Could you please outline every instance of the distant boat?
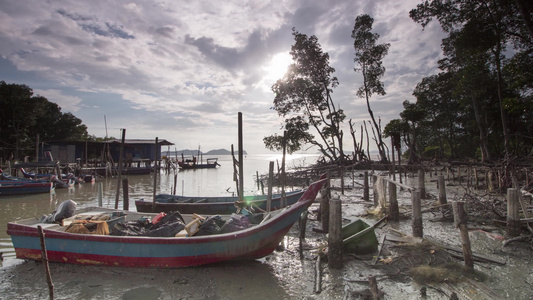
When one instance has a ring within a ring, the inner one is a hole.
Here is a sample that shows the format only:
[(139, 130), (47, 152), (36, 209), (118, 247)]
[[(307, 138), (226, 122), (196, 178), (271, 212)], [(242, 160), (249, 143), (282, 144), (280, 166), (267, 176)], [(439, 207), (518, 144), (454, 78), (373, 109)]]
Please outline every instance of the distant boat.
[(193, 156), (193, 159), (189, 159), (180, 161), (178, 161), (178, 166), (182, 169), (198, 169), (215, 168), (221, 165), (217, 162), (218, 158), (208, 158), (206, 163), (198, 163), (198, 162), (195, 156)]
[[(325, 180), (312, 183), (296, 204), (266, 215), (258, 225), (252, 225), (236, 231), (217, 234), (182, 236), (180, 232), (187, 229), (190, 224), (196, 224), (199, 219), (193, 220), (191, 216), (183, 215), (183, 222), (177, 235), (162, 237), (130, 235), (125, 236), (75, 233), (67, 232), (66, 227), (59, 224), (40, 223), (36, 218), (15, 221), (7, 223), (7, 232), (11, 237), (17, 258), (22, 259), (42, 260), (42, 253), (39, 238), (38, 225), (43, 228), (45, 238), (47, 258), (50, 262), (127, 267), (176, 268), (210, 264), (225, 261), (257, 259), (268, 255), (273, 252), (293, 225), (314, 201)], [(103, 214), (113, 216), (118, 213), (124, 213), (126, 222), (152, 219), (158, 215), (110, 209), (93, 207), (75, 211), (76, 216), (84, 215), (89, 218)], [(113, 228), (120, 227), (121, 223), (116, 223)]]
[[(146, 201), (142, 199), (134, 202), (138, 212), (167, 212), (178, 211), (185, 214), (230, 214), (236, 212), (235, 202), (239, 201), (239, 197), (197, 197), (179, 196), (167, 194), (157, 194), (155, 204), (151, 201)], [(247, 206), (251, 206), (262, 210), (266, 210), (267, 203), (267, 195), (257, 195), (255, 196), (245, 196), (244, 200)], [(303, 194), (305, 190), (299, 190), (286, 193), (286, 201), (289, 206), (296, 203)], [(282, 209), (281, 194), (274, 194), (271, 200), (271, 210)]]

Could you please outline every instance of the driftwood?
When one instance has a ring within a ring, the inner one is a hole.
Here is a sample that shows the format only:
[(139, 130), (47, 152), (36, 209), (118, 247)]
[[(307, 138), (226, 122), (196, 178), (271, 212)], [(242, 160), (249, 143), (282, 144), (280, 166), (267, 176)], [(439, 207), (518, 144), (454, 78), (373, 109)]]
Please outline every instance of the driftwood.
[(520, 236), (505, 240), (502, 245), (502, 247), (506, 247), (509, 244), (513, 242), (525, 240), (529, 238), (533, 238), (533, 235), (529, 235), (525, 236)]
[[(439, 247), (451, 251), (446, 251), (451, 255), (455, 257), (462, 258), (463, 258), (462, 254), (462, 250), (461, 248), (448, 245), (445, 245), (431, 239), (426, 238), (426, 240)], [(485, 255), (472, 253), (472, 255), (474, 259), (474, 261), (483, 262), (487, 261), (490, 262), (502, 265), (506, 265), (506, 261), (504, 260), (499, 259), (495, 258), (490, 258), (486, 256)]]

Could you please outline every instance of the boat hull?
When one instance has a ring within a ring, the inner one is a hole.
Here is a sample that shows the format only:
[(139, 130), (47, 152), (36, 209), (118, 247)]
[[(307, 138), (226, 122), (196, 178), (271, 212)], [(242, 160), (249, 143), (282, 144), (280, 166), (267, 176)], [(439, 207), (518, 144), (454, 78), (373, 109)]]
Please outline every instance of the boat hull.
[(0, 196), (9, 195), (35, 194), (38, 193), (50, 193), (54, 188), (53, 183), (49, 181), (10, 181), (4, 182), (3, 180), (0, 184)]
[[(239, 197), (190, 197), (166, 195), (157, 195), (155, 206), (152, 201), (136, 200), (135, 203), (137, 211), (142, 212), (151, 212), (153, 213), (178, 211), (183, 214), (194, 214), (192, 213), (209, 215), (220, 214), (230, 214), (236, 212), (235, 201), (239, 201)], [(245, 201), (250, 204), (252, 203), (257, 207), (263, 210), (266, 210), (267, 206), (266, 196), (255, 196), (251, 197), (245, 197)], [(291, 205), (297, 202), (304, 193), (304, 191), (288, 192), (286, 197), (287, 205)], [(271, 198), (271, 210), (276, 210), (281, 208), (282, 206), (281, 196), (278, 195)], [(162, 198), (166, 196), (170, 198), (174, 197), (183, 201), (188, 201), (188, 203), (179, 202), (165, 203), (158, 201), (158, 197)]]
[(325, 181), (321, 180), (311, 185), (297, 203), (280, 211), (275, 215), (258, 225), (236, 232), (204, 236), (182, 237), (111, 236), (107, 235), (90, 235), (69, 233), (52, 229), (60, 225), (52, 224), (36, 224), (30, 219), (8, 223), (7, 233), (11, 236), (17, 258), (24, 259), (41, 260), (41, 251), (37, 225), (42, 225), (44, 233), (48, 260), (54, 262), (88, 265), (95, 265), (137, 267), (171, 268), (196, 266), (231, 260), (249, 260), (263, 257), (271, 253), (278, 245), (302, 212), (310, 206)]

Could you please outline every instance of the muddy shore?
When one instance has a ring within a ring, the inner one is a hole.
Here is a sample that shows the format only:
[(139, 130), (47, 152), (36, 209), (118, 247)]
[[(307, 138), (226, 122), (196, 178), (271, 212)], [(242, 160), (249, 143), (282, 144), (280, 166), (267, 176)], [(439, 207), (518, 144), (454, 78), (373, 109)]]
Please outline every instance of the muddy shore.
[[(339, 270), (329, 269), (326, 260), (322, 262), (319, 289), (316, 276), (318, 251), (327, 243), (325, 235), (312, 231), (322, 226), (317, 220), (318, 198), (316, 203), (311, 207), (306, 229), (306, 237), (301, 257), (298, 224), (294, 225), (278, 251), (260, 260), (255, 261), (223, 263), (210, 266), (179, 269), (144, 269), (50, 264), (50, 271), (54, 285), (55, 299), (299, 299), (369, 299), (368, 276), (375, 276), (383, 299), (450, 299), (451, 293), (456, 292), (459, 299), (533, 299), (533, 255), (530, 241), (515, 242), (503, 247), (506, 238), (504, 229), (480, 222), (469, 224), (473, 252), (506, 263), (500, 264), (489, 261), (475, 263), (475, 273), (467, 276), (452, 278), (451, 273), (439, 273), (450, 278), (437, 278), (432, 281), (420, 282), (412, 271), (418, 265), (435, 266), (440, 261), (457, 267), (454, 273), (462, 273), (462, 260), (448, 255), (440, 249), (429, 246), (409, 248), (409, 245), (386, 240), (379, 259), (372, 265), (372, 256), (344, 255), (344, 267)], [(7, 258), (0, 270), (0, 299), (48, 299), (48, 291), (42, 263)], [(333, 191), (333, 197), (341, 197), (344, 224), (359, 217), (373, 225), (377, 220), (377, 216), (367, 213), (373, 209), (371, 204), (362, 200), (360, 177), (356, 177), (356, 186), (346, 189), (343, 196), (338, 189)], [(461, 247), (459, 236), (451, 220), (443, 219), (439, 213), (428, 211), (423, 214), (424, 237), (446, 245)], [(411, 219), (403, 218), (397, 224), (385, 222), (375, 229), (379, 240), (386, 235), (402, 233), (411, 234)], [(399, 190), (398, 197), (401, 212), (409, 212), (410, 194)], [(435, 183), (428, 179), (427, 189), (430, 194), (437, 195)], [(461, 191), (449, 191), (449, 200), (461, 198)], [(426, 208), (434, 203), (434, 197), (423, 201)], [(332, 185), (339, 187), (339, 180), (333, 180)]]

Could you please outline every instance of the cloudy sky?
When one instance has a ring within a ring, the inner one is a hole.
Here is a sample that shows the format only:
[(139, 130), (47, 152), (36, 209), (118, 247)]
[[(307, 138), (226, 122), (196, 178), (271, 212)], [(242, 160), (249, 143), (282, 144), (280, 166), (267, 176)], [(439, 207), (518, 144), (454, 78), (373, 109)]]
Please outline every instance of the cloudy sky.
[[(88, 133), (99, 137), (112, 136), (120, 138), (120, 128), (126, 128), (126, 139), (165, 139), (175, 143), (175, 149), (197, 149), (199, 145), (204, 150), (238, 147), (238, 112), (242, 112), (244, 127), (244, 149), (253, 154), (268, 153), (263, 144), (263, 137), (280, 132), (281, 119), (272, 109), (274, 96), (270, 88), (283, 74), (291, 60), (289, 54), (293, 41), (292, 28), (309, 36), (315, 34), (323, 50), (330, 55), (330, 63), (340, 84), (333, 94), (334, 101), (358, 127), (369, 117), (364, 100), (354, 94), (362, 82), (361, 74), (353, 71), (354, 48), (351, 34), (356, 16), (368, 13), (374, 20), (373, 32), (380, 33), (379, 43), (391, 43), (389, 53), (383, 62), (387, 72), (383, 79), (387, 95), (373, 97), (370, 102), (375, 115), (381, 118), (383, 126), (400, 115), (403, 100), (415, 101), (411, 93), (420, 79), (438, 73), (436, 63), (441, 55), (440, 42), (443, 36), (436, 22), (424, 30), (407, 15), (422, 0), (369, 0), (191, 1), (140, 0), (130, 1), (50, 1), (37, 0), (19, 1), (0, 0), (0, 79), (8, 83), (26, 84), (38, 94), (59, 105), (63, 112), (71, 112), (88, 126)], [(345, 150), (353, 149), (346, 121)]]

